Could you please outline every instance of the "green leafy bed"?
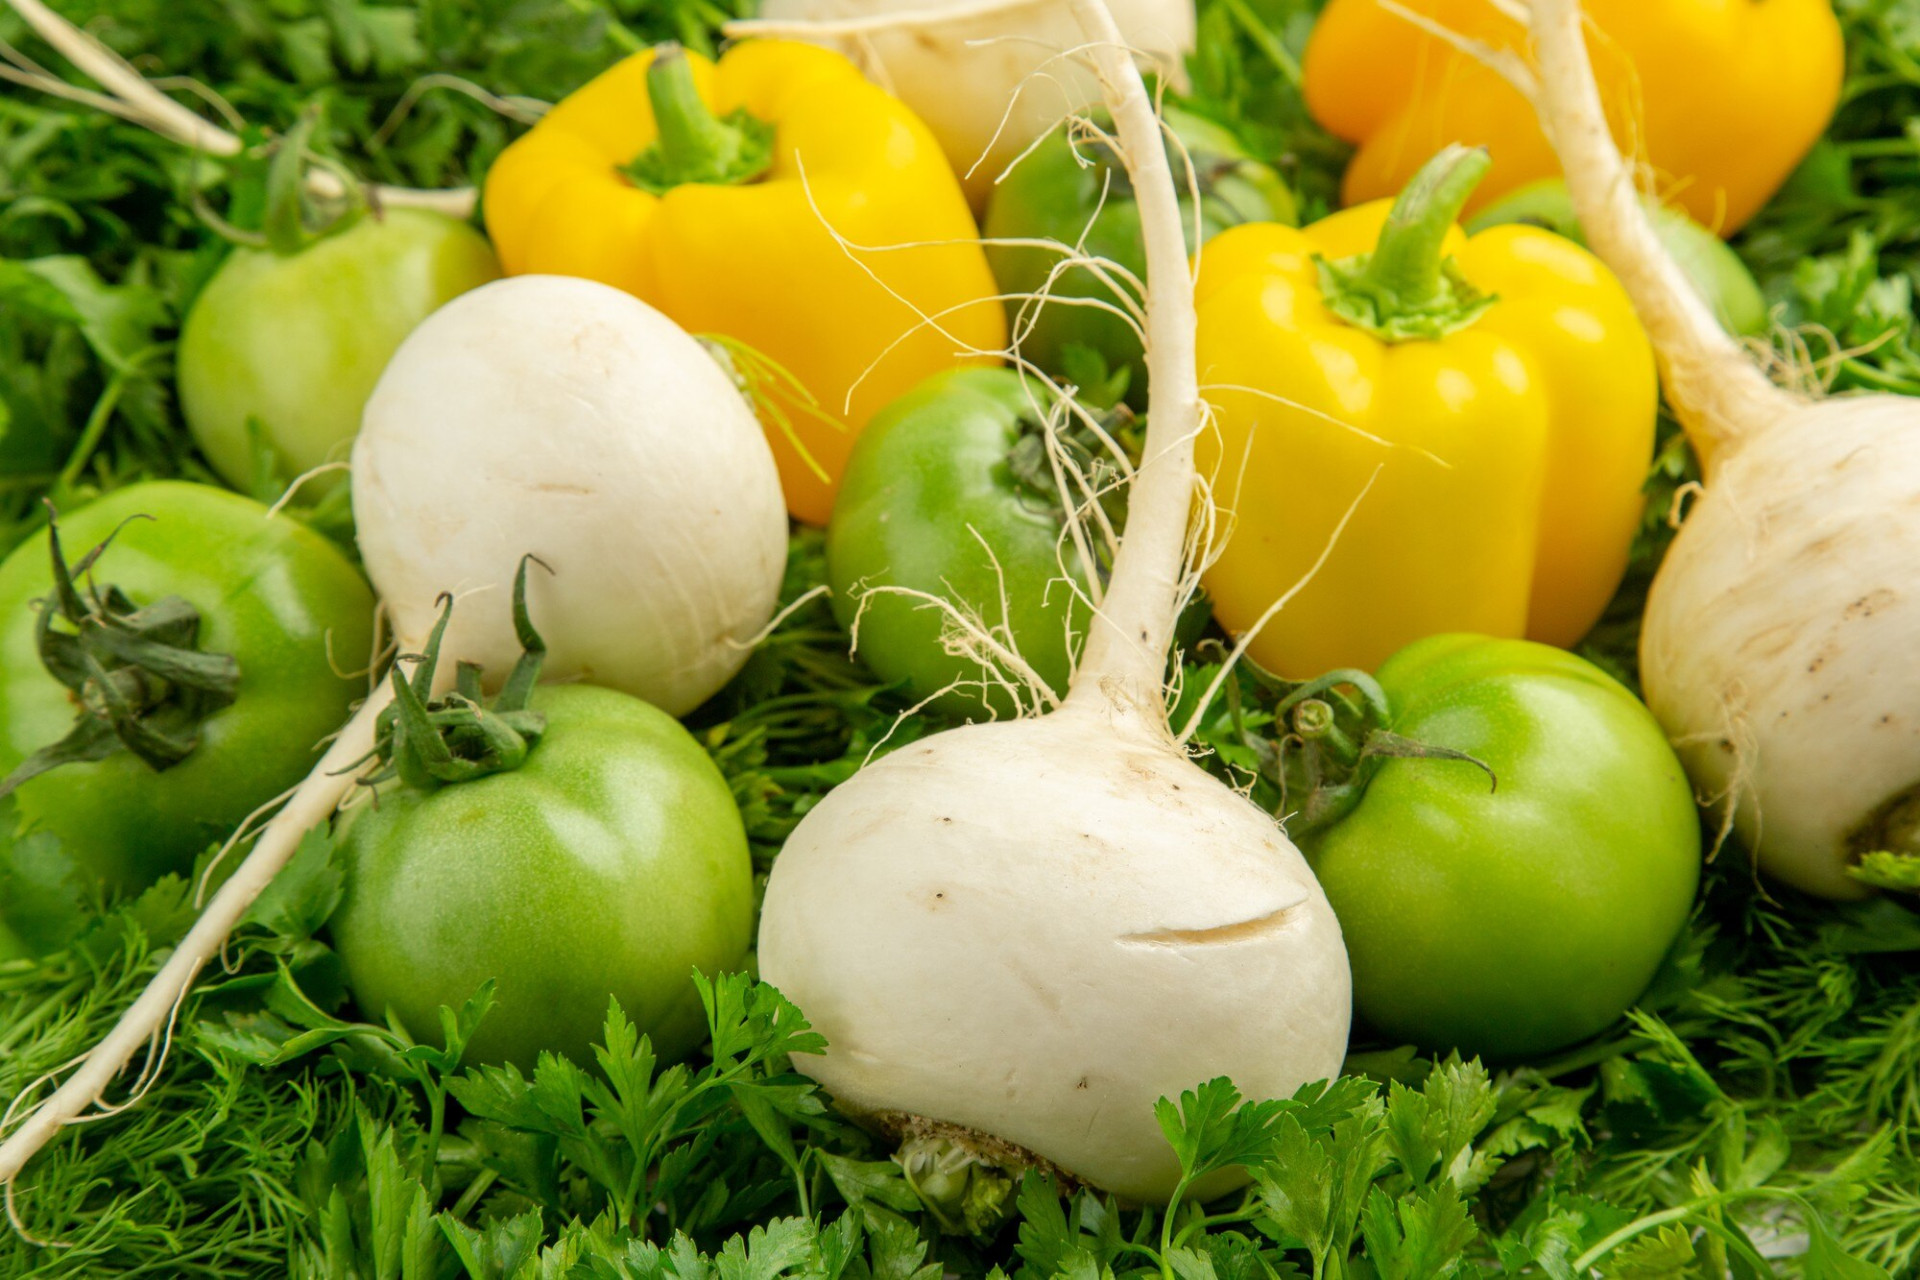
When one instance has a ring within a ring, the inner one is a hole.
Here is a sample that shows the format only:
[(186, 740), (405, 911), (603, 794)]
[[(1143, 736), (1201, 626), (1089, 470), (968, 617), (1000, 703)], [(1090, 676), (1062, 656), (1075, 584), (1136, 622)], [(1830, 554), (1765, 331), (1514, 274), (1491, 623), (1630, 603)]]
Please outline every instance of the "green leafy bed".
[[(165, 1067), (124, 1086), (140, 1103), (61, 1137), (14, 1188), (0, 1259), (4, 1276), (623, 1277), (740, 1280), (937, 1280), (937, 1276), (1435, 1277), (1459, 1274), (1862, 1278), (1920, 1275), (1920, 919), (1893, 897), (1840, 908), (1765, 889), (1733, 845), (1713, 862), (1695, 920), (1640, 1008), (1605, 1035), (1556, 1059), (1495, 1070), (1357, 1042), (1345, 1078), (1286, 1100), (1244, 1103), (1221, 1081), (1163, 1105), (1161, 1124), (1189, 1176), (1238, 1162), (1257, 1174), (1247, 1191), (1205, 1205), (1125, 1207), (1031, 1174), (1016, 1182), (934, 1143), (892, 1153), (837, 1115), (786, 1057), (819, 1041), (777, 993), (734, 975), (704, 988), (713, 1045), (706, 1057), (662, 1070), (617, 1008), (593, 1063), (546, 1059), (534, 1074), (462, 1068), (458, 1049), (487, 1005), (486, 993), (420, 1036), (356, 1022), (322, 927), (342, 888), (326, 840), (313, 836), (176, 1018)], [(0, 98), (0, 550), (35, 526), (45, 496), (64, 506), (142, 477), (209, 474), (189, 447), (171, 396), (170, 343), (183, 309), (223, 252), (197, 208), (243, 205), (258, 160), (213, 163), (91, 110), (11, 87)], [(426, 187), (472, 182), (518, 127), (494, 108), (557, 99), (624, 51), (668, 35), (702, 46), (726, 11), (700, 0), (425, 0), (409, 8), (336, 0), (104, 0), (59, 6), (151, 74), (190, 73), (257, 130), (286, 129), (310, 103), (321, 107), (318, 145), (372, 179)], [(1851, 51), (1846, 100), (1828, 137), (1737, 246), (1767, 288), (1793, 368), (1832, 387), (1920, 391), (1913, 294), (1920, 261), (1920, 5), (1911, 0), (1839, 0)], [(193, 918), (190, 885), (170, 879), (134, 901), (100, 902), (74, 878), (54, 841), (29, 835), (0, 847), (0, 916), (47, 958), (0, 963), (0, 1095), (9, 1099), (95, 1042)], [(872, 751), (934, 730), (846, 656), (844, 638), (817, 602), (795, 614), (692, 724), (732, 780), (763, 871), (800, 815)], [(1304, 118), (1296, 78), (1312, 0), (1203, 0), (1195, 106), (1242, 128), (1296, 183), (1311, 217), (1331, 199), (1343, 152)], [(1649, 514), (1628, 584), (1586, 651), (1629, 679), (1642, 594), (1669, 536), (1664, 517), (1690, 463), (1670, 431), (1649, 482)], [(791, 548), (790, 598), (822, 578), (819, 539), (802, 534)], [(50, 68), (61, 64), (8, 13), (0, 40)]]

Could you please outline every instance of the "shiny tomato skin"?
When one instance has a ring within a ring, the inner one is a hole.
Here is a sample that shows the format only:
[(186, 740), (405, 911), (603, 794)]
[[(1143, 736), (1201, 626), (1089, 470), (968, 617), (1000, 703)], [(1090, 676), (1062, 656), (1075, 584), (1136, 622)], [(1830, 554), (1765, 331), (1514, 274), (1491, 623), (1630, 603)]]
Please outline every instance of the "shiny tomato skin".
[(1604, 1030), (1640, 996), (1683, 927), (1693, 902), (1700, 871), (1700, 821), (1687, 778), (1652, 715), (1623, 687), (1582, 658), (1539, 643), (1450, 634), (1418, 641), (1388, 658), (1376, 675), (1394, 710), (1393, 731), (1421, 742), (1467, 752), (1493, 769), (1499, 786), (1472, 763), (1430, 759), (1388, 759), (1352, 813), (1302, 844), (1341, 922), (1353, 968), (1356, 1010), (1375, 1029), (1396, 1040), (1507, 1061), (1548, 1052)]
[[(396, 209), (366, 218), (289, 256), (247, 247), (236, 248), (198, 295), (182, 327), (176, 370), (183, 412), (196, 442), (223, 479), (242, 490), (254, 483), (256, 463), (248, 420), (257, 420), (276, 456), (283, 481), (324, 463), (344, 461), (372, 388), (401, 341), (427, 316), (454, 297), (500, 276), (498, 261), (486, 239), (468, 223), (422, 210)], [(300, 490), (313, 497), (341, 480), (329, 477)]]
[[(947, 651), (942, 637), (949, 621), (925, 597), (940, 597), (1004, 633), (1031, 669), (1056, 693), (1063, 694), (1089, 613), (1063, 578), (1062, 563), (1076, 563), (1070, 546), (1062, 553), (1061, 516), (1019, 482), (1008, 463), (1037, 395), (1013, 370), (966, 368), (935, 375), (886, 407), (864, 430), (849, 461), (826, 535), (827, 572), (836, 618), (849, 630), (858, 622), (858, 654), (883, 680), (904, 682), (911, 695), (957, 717), (1011, 716), (1014, 700), (991, 682), (983, 689), (980, 663)], [(920, 596), (899, 595), (885, 588), (909, 589)]]
[(345, 815), (339, 834), (348, 885), (329, 927), (362, 1013), (377, 1020), (391, 1010), (416, 1037), (438, 1039), (440, 1005), (457, 1008), (488, 978), (496, 982), (495, 1003), (467, 1052), (470, 1063), (511, 1062), (529, 1069), (543, 1049), (590, 1064), (612, 995), (665, 1058), (683, 1057), (704, 1039), (704, 1020), (690, 972), (738, 969), (749, 946), (753, 912), (752, 866), (743, 824), (725, 779), (695, 739), (669, 715), (630, 695), (584, 685), (555, 685), (538, 689), (532, 705), (547, 716), (546, 732), (522, 768), (424, 792), (389, 786)]
[[(100, 586), (117, 585), (138, 605), (177, 594), (200, 610), (199, 649), (234, 655), (241, 673), (237, 699), (204, 720), (199, 745), (185, 760), (159, 772), (126, 751), (97, 762), (69, 764), (25, 783), (15, 794), (22, 820), (59, 836), (70, 854), (117, 891), (136, 891), (167, 872), (185, 872), (208, 845), (225, 837), (252, 811), (299, 781), (319, 759), (318, 744), (343, 724), (354, 701), (366, 692), (363, 670), (371, 656), (374, 598), (362, 574), (336, 546), (291, 517), (270, 515), (263, 503), (211, 486), (173, 480), (130, 485), (60, 517), (61, 542), (71, 562), (120, 529), (92, 573)], [(16, 548), (0, 566), (0, 775), (67, 733), (76, 718), (70, 692), (44, 669), (36, 650), (34, 602), (53, 589), (45, 530)]]

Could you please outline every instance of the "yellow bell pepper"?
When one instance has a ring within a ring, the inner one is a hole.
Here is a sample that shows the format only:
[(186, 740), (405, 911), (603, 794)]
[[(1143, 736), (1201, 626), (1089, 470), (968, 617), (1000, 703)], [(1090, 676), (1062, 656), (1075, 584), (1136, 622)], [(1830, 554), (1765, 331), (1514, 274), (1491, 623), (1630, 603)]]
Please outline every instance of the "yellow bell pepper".
[(1397, 200), (1350, 208), (1301, 230), (1269, 223), (1230, 228), (1203, 247), (1196, 283), (1198, 372), (1214, 425), (1196, 442), (1204, 474), (1212, 474), (1223, 547), (1204, 579), (1221, 624), (1242, 634), (1301, 580), (1306, 584), (1261, 630), (1249, 651), (1264, 666), (1295, 679), (1345, 667), (1371, 668), (1410, 641), (1445, 631), (1575, 644), (1598, 618), (1622, 577), (1642, 507), (1641, 489), (1654, 441), (1658, 389), (1651, 345), (1619, 283), (1595, 257), (1570, 241), (1528, 225), (1500, 225), (1467, 239), (1453, 221), (1488, 161), (1485, 151), (1454, 147), (1440, 153)]
[[(1616, 137), (1627, 151), (1651, 163), (1658, 188), (1702, 224), (1728, 236), (1748, 221), (1777, 189), (1821, 134), (1838, 102), (1844, 71), (1843, 39), (1830, 0), (1587, 0), (1593, 60)], [(1469, 212), (1526, 183), (1560, 174), (1559, 165), (1528, 103), (1497, 72), (1371, 0), (1331, 0), (1315, 27), (1305, 54), (1305, 92), (1310, 112), (1325, 128), (1360, 147), (1346, 172), (1345, 197), (1349, 204), (1391, 195), (1441, 146), (1455, 142), (1490, 146), (1495, 168), (1468, 206)], [(1498, 49), (1526, 50), (1524, 25), (1487, 0), (1407, 0), (1407, 7), (1460, 34)]]
[(935, 140), (918, 118), (836, 53), (796, 42), (752, 41), (733, 46), (715, 65), (675, 47), (633, 54), (560, 103), (495, 161), (484, 188), (485, 221), (507, 272), (576, 275), (618, 286), (649, 302), (689, 331), (734, 338), (782, 367), (813, 399), (769, 379), (759, 390), (773, 402), (763, 414), (792, 515), (824, 525), (855, 435), (880, 408), (930, 375), (963, 362), (966, 351), (998, 352), (1006, 338), (1003, 313), (966, 198)]

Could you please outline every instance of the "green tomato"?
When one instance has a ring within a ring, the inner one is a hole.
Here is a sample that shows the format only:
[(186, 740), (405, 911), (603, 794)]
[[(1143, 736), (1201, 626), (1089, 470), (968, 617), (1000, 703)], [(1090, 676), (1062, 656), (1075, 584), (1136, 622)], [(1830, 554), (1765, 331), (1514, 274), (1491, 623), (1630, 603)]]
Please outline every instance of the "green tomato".
[(704, 1039), (704, 1017), (690, 972), (738, 968), (748, 948), (753, 915), (752, 867), (744, 827), (726, 780), (694, 738), (673, 717), (629, 695), (588, 685), (539, 688), (531, 705), (546, 716), (545, 732), (521, 768), (425, 791), (393, 787), (347, 813), (339, 835), (347, 872), (346, 892), (329, 926), (356, 999), (367, 1016), (393, 1012), (417, 1036), (437, 1029), (440, 1006), (459, 1007), (485, 980), (494, 980), (496, 1002), (469, 1048), (469, 1061), (532, 1065), (542, 1049), (590, 1063), (612, 996), (665, 1058), (683, 1057)]
[(1376, 674), (1393, 712), (1392, 730), (1405, 738), (1470, 754), (1494, 771), (1498, 789), (1474, 763), (1430, 758), (1385, 760), (1349, 814), (1301, 841), (1341, 923), (1352, 964), (1356, 1011), (1382, 1033), (1430, 1048), (1508, 1059), (1547, 1052), (1600, 1032), (1641, 995), (1687, 920), (1701, 871), (1699, 820), (1686, 776), (1654, 718), (1629, 692), (1589, 662), (1533, 642), (1452, 635), (1421, 640), (1393, 655)]
[[(1730, 334), (1741, 335), (1763, 333), (1769, 325), (1768, 308), (1759, 286), (1737, 254), (1724, 241), (1680, 212), (1651, 203), (1648, 208), (1656, 235)], [(1586, 241), (1563, 179), (1547, 179), (1521, 187), (1480, 212), (1467, 226), (1473, 234), (1497, 225), (1517, 223), (1539, 226), (1585, 246)]]
[[(994, 189), (984, 222), (987, 256), (1017, 333), (1024, 324), (1025, 298), (1041, 289), (1061, 259), (1059, 251), (995, 241), (1049, 239), (1112, 261), (1144, 280), (1145, 256), (1138, 209), (1125, 170), (1102, 146), (1085, 140), (1076, 145), (1063, 124), (1026, 154)], [(1255, 160), (1229, 131), (1200, 117), (1168, 107), (1165, 120), (1187, 151), (1200, 192), (1201, 239), (1244, 222), (1274, 221), (1292, 224), (1297, 215), (1292, 195), (1275, 171)], [(1084, 304), (1043, 305), (1021, 339), (1021, 354), (1047, 372), (1093, 391), (1084, 348), (1097, 356), (1107, 372), (1127, 371), (1126, 398), (1136, 409), (1144, 408), (1147, 384), (1140, 339), (1124, 318)], [(1116, 301), (1111, 287), (1085, 268), (1074, 268), (1050, 286), (1051, 296)], [(1182, 219), (1192, 251), (1193, 211), (1182, 180)], [(1169, 158), (1177, 179), (1185, 177), (1185, 162), (1170, 147)]]
[[(299, 781), (318, 759), (316, 744), (340, 727), (366, 682), (345, 673), (364, 666), (371, 651), (372, 593), (358, 570), (338, 548), (292, 518), (273, 517), (261, 503), (211, 486), (169, 481), (132, 485), (60, 518), (61, 540), (71, 562), (120, 530), (91, 573), (103, 592), (111, 584), (141, 606), (171, 595), (184, 598), (200, 612), (196, 649), (233, 656), (240, 672), (236, 699), (201, 722), (198, 744), (181, 762), (159, 771), (125, 750), (99, 761), (65, 765), (24, 783), (15, 794), (23, 821), (58, 835), (73, 858), (119, 890), (135, 890), (168, 872), (186, 871), (209, 843), (225, 837), (252, 811)], [(53, 591), (48, 534), (43, 530), (0, 563), (0, 775), (67, 734), (76, 719), (72, 694), (43, 665), (36, 646), (37, 602)]]
[[(329, 461), (343, 461), (373, 386), (401, 341), (426, 317), (450, 299), (501, 276), (497, 260), (486, 238), (465, 222), (419, 210), (399, 209), (368, 217), (289, 256), (244, 247), (234, 251), (197, 297), (181, 331), (176, 369), (183, 412), (196, 442), (226, 482), (244, 490), (256, 481), (257, 449), (248, 424), (256, 423), (284, 481)], [(302, 488), (302, 495), (314, 498), (340, 482), (337, 477)]]
[(970, 658), (948, 653), (941, 642), (948, 616), (924, 600), (873, 588), (899, 588), (944, 598), (1002, 635), (1055, 693), (1064, 693), (1086, 612), (1063, 579), (1062, 562), (1074, 563), (1073, 547), (1062, 543), (1063, 518), (1025, 382), (1010, 370), (973, 368), (937, 374), (888, 406), (868, 424), (855, 444), (826, 534), (827, 572), (835, 613), (844, 627), (858, 626), (859, 653), (873, 670), (888, 681), (904, 681), (916, 699), (936, 698), (936, 706), (953, 715), (1011, 714), (1014, 699), (1000, 687), (980, 688), (984, 669)]

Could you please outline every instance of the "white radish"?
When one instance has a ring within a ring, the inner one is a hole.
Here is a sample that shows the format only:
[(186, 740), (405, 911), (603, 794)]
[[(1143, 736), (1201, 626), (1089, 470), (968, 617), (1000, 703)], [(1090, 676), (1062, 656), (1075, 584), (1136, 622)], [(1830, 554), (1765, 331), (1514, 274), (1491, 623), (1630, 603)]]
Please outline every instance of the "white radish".
[[(734, 23), (729, 30), (797, 35), (825, 43), (853, 59), (915, 111), (933, 132), (977, 208), (983, 207), (1000, 172), (1035, 140), (1071, 113), (1084, 110), (1100, 90), (1092, 74), (1058, 51), (1079, 45), (1082, 37), (1067, 5), (1049, 0), (763, 0), (760, 23)], [(1110, 0), (1109, 8), (1124, 41), (1177, 85), (1185, 85), (1183, 58), (1194, 46), (1196, 21), (1193, 0)], [(878, 30), (865, 21), (893, 14), (914, 20), (899, 30)], [(835, 32), (836, 19), (854, 19), (846, 36)]]
[(524, 276), (488, 284), (442, 308), (408, 338), (371, 396), (352, 455), (353, 501), (361, 553), (401, 636), (424, 636), (438, 616), (438, 592), (459, 596), (445, 650), (504, 676), (519, 655), (508, 589), (521, 556), (532, 551), (553, 571), (528, 577), (528, 606), (550, 643), (544, 674), (626, 690), (677, 716), (702, 703), (739, 669), (775, 605), (786, 558), (787, 522), (770, 453), (748, 406), (717, 362), (666, 317), (622, 291), (572, 277)]
[(1179, 1169), (1154, 1119), (1153, 1102), (1224, 1074), (1252, 1096), (1281, 1096), (1340, 1071), (1350, 1023), (1350, 975), (1337, 921), (1302, 857), (1266, 814), (1190, 762), (1168, 729), (1163, 680), (1186, 573), (1196, 488), (1192, 443), (1201, 423), (1194, 354), (1191, 280), (1175, 193), (1152, 103), (1101, 0), (1071, 0), (1114, 117), (1141, 209), (1148, 259), (1149, 429), (1114, 573), (1063, 707), (1042, 717), (949, 730), (881, 759), (829, 793), (791, 835), (768, 882), (758, 946), (762, 975), (794, 1000), (829, 1042), (824, 1055), (796, 1060), (845, 1106), (899, 1132), (936, 1130), (994, 1158), (1040, 1161), (1134, 1200), (1164, 1199), (1174, 1191)]
[(1649, 593), (1639, 654), (1644, 691), (1699, 790), (1738, 832), (1766, 872), (1802, 890), (1839, 899), (1865, 892), (1847, 869), (1866, 850), (1920, 853), (1920, 665), (1912, 657), (1920, 626), (1920, 401), (1883, 394), (1807, 399), (1776, 387), (1717, 324), (1655, 235), (1604, 118), (1585, 46), (1579, 0), (1532, 0), (1532, 35), (1541, 75), (1531, 89), (1588, 239), (1628, 290), (1659, 354), (1666, 391), (1700, 460), (1705, 482)]
[[(402, 652), (424, 647), (442, 591), (461, 595), (442, 650), (447, 658), (478, 661), (502, 679), (521, 650), (510, 617), (511, 584), (522, 557), (531, 552), (554, 571), (529, 575), (530, 608), (549, 646), (548, 673), (583, 676), (678, 711), (696, 705), (739, 668), (775, 606), (787, 549), (785, 505), (770, 451), (751, 407), (703, 347), (665, 317), (625, 292), (584, 280), (522, 275), (471, 291), (434, 313), (402, 344), (371, 397), (353, 452), (353, 494), (364, 561), (392, 616)], [(0, 1184), (10, 1184), (37, 1150), (95, 1103), (143, 1046), (154, 1046), (135, 1095), (151, 1077), (178, 1006), (192, 981), (311, 828), (328, 820), (352, 786), (392, 686), (382, 679), (308, 777), (278, 812), (137, 1001), (55, 1092), (24, 1114), (0, 1148)]]

